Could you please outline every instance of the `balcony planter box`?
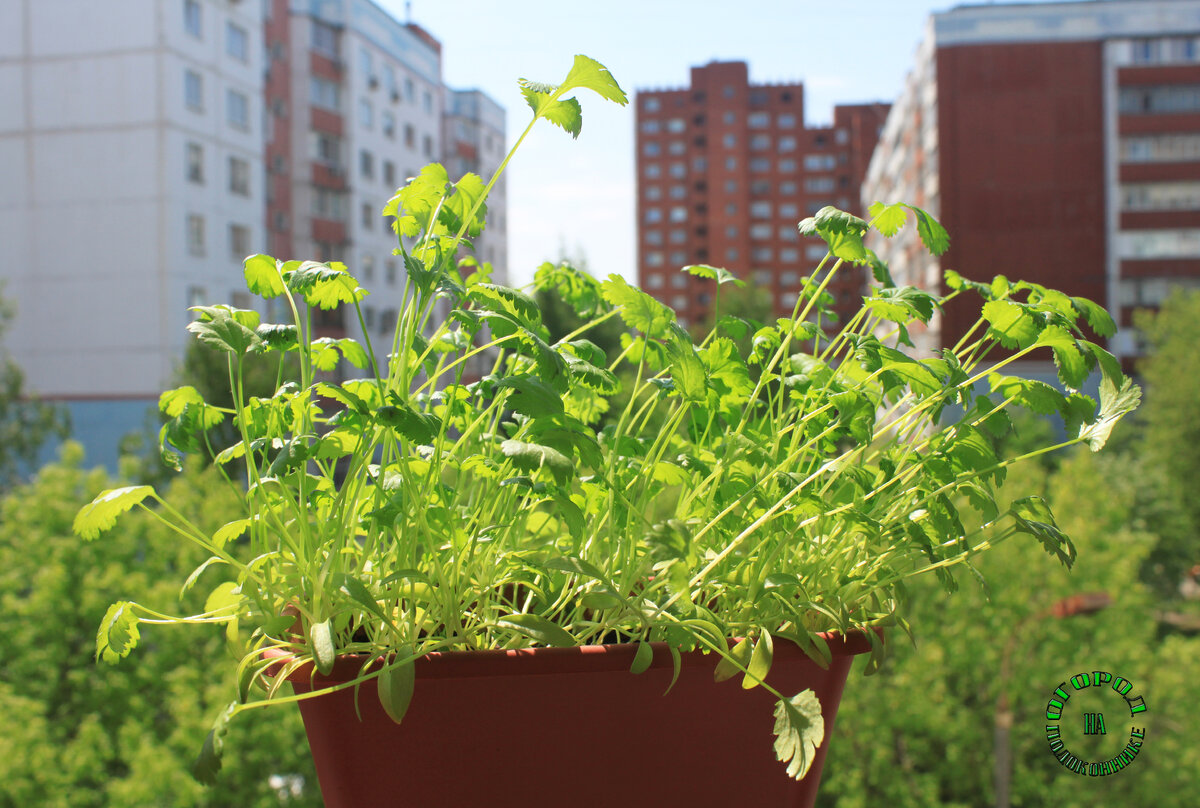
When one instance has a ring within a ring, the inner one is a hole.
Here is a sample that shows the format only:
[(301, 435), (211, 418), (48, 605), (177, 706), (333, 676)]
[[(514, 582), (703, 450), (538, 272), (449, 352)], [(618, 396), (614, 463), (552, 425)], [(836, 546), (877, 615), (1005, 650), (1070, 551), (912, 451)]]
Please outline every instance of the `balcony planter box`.
[[(768, 682), (788, 696), (812, 688), (822, 705), (826, 739), (817, 752), (812, 769), (801, 782), (791, 779), (773, 753), (773, 696), (761, 688), (742, 690), (740, 677), (718, 684), (712, 678), (717, 656), (684, 653), (679, 677), (668, 694), (673, 668), (668, 648), (657, 644), (651, 669), (637, 676), (629, 672), (637, 646), (621, 645), (432, 654), (417, 661), (415, 695), (402, 724), (393, 723), (380, 706), (373, 678), (358, 688), (357, 702), (353, 688), (299, 702), (327, 808), (370, 806), (641, 806), (746, 805), (796, 808), (813, 805), (832, 726), (853, 655), (870, 650), (865, 635), (826, 635), (834, 661), (824, 670), (791, 643), (778, 641)], [(344, 656), (329, 677), (311, 675), (309, 667), (291, 676), (297, 694), (354, 679), (362, 660)]]

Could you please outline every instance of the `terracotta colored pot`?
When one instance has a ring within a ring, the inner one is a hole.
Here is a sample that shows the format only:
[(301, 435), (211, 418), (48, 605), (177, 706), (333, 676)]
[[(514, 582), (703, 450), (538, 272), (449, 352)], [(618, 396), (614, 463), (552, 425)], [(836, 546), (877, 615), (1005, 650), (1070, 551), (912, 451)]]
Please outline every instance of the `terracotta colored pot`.
[[(628, 673), (637, 646), (625, 645), (433, 654), (417, 661), (414, 697), (402, 724), (392, 723), (379, 705), (374, 679), (360, 686), (356, 718), (354, 688), (300, 702), (326, 808), (396, 807), (443, 808), (568, 806), (572, 808), (665, 806), (813, 806), (835, 715), (853, 656), (870, 649), (865, 635), (827, 636), (834, 657), (831, 667), (824, 671), (791, 643), (777, 641), (769, 682), (787, 696), (811, 687), (822, 704), (827, 736), (808, 775), (799, 783), (788, 777), (773, 753), (774, 698), (760, 687), (743, 691), (739, 677), (719, 684), (712, 679), (717, 656), (685, 653), (679, 679), (667, 696), (673, 668), (667, 648), (656, 646), (652, 667), (638, 676)], [(362, 660), (340, 659), (331, 676), (292, 675), (298, 693), (354, 678)]]

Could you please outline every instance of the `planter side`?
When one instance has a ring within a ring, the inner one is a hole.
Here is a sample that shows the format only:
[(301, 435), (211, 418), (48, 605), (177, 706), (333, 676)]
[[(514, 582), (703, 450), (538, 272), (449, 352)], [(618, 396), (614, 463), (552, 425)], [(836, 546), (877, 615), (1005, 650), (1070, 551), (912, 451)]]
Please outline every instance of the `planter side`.
[[(665, 696), (673, 673), (669, 650), (656, 644), (652, 667), (641, 675), (629, 674), (636, 645), (433, 654), (417, 661), (414, 697), (402, 724), (392, 723), (379, 705), (374, 679), (360, 686), (357, 718), (353, 688), (299, 702), (327, 808), (375, 805), (404, 807), (449, 806), (698, 806), (739, 805), (805, 807), (813, 805), (833, 724), (853, 655), (870, 650), (865, 635), (827, 636), (834, 657), (831, 666), (824, 670), (790, 643), (778, 642), (769, 682), (787, 696), (811, 688), (821, 701), (827, 734), (808, 775), (799, 783), (789, 778), (773, 752), (774, 697), (760, 687), (743, 691), (739, 678), (718, 684), (712, 679), (717, 657), (685, 653), (679, 679)], [(354, 678), (362, 661), (343, 659), (329, 677), (292, 675), (297, 694)]]

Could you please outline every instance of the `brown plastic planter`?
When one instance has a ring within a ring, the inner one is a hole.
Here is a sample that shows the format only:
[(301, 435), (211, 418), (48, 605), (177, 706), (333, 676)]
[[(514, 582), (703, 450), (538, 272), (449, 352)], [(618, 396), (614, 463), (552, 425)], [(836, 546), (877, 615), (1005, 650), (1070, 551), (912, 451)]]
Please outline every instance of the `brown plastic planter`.
[[(853, 655), (870, 650), (865, 635), (827, 635), (834, 659), (825, 671), (789, 642), (777, 641), (769, 682), (788, 696), (811, 687), (822, 704), (827, 733), (809, 774), (799, 783), (789, 778), (773, 753), (773, 697), (760, 687), (743, 691), (738, 678), (718, 684), (712, 679), (717, 657), (685, 653), (678, 682), (664, 697), (673, 671), (668, 650), (656, 645), (652, 667), (638, 676), (628, 673), (637, 646), (625, 645), (433, 654), (417, 661), (414, 697), (402, 724), (394, 724), (379, 706), (374, 679), (360, 686), (356, 717), (354, 688), (300, 702), (326, 808), (468, 808), (535, 807), (756, 806), (813, 806), (834, 719)], [(340, 659), (330, 677), (292, 675), (297, 693), (355, 678), (362, 660)]]

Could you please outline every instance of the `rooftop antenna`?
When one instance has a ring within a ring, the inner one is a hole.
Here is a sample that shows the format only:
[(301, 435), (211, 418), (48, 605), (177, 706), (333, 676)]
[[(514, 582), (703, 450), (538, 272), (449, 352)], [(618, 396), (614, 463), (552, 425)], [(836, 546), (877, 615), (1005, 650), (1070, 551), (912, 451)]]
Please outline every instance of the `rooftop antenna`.
[(412, 4), (411, 0), (406, 0), (405, 5), (405, 10), (406, 24), (412, 24)]

